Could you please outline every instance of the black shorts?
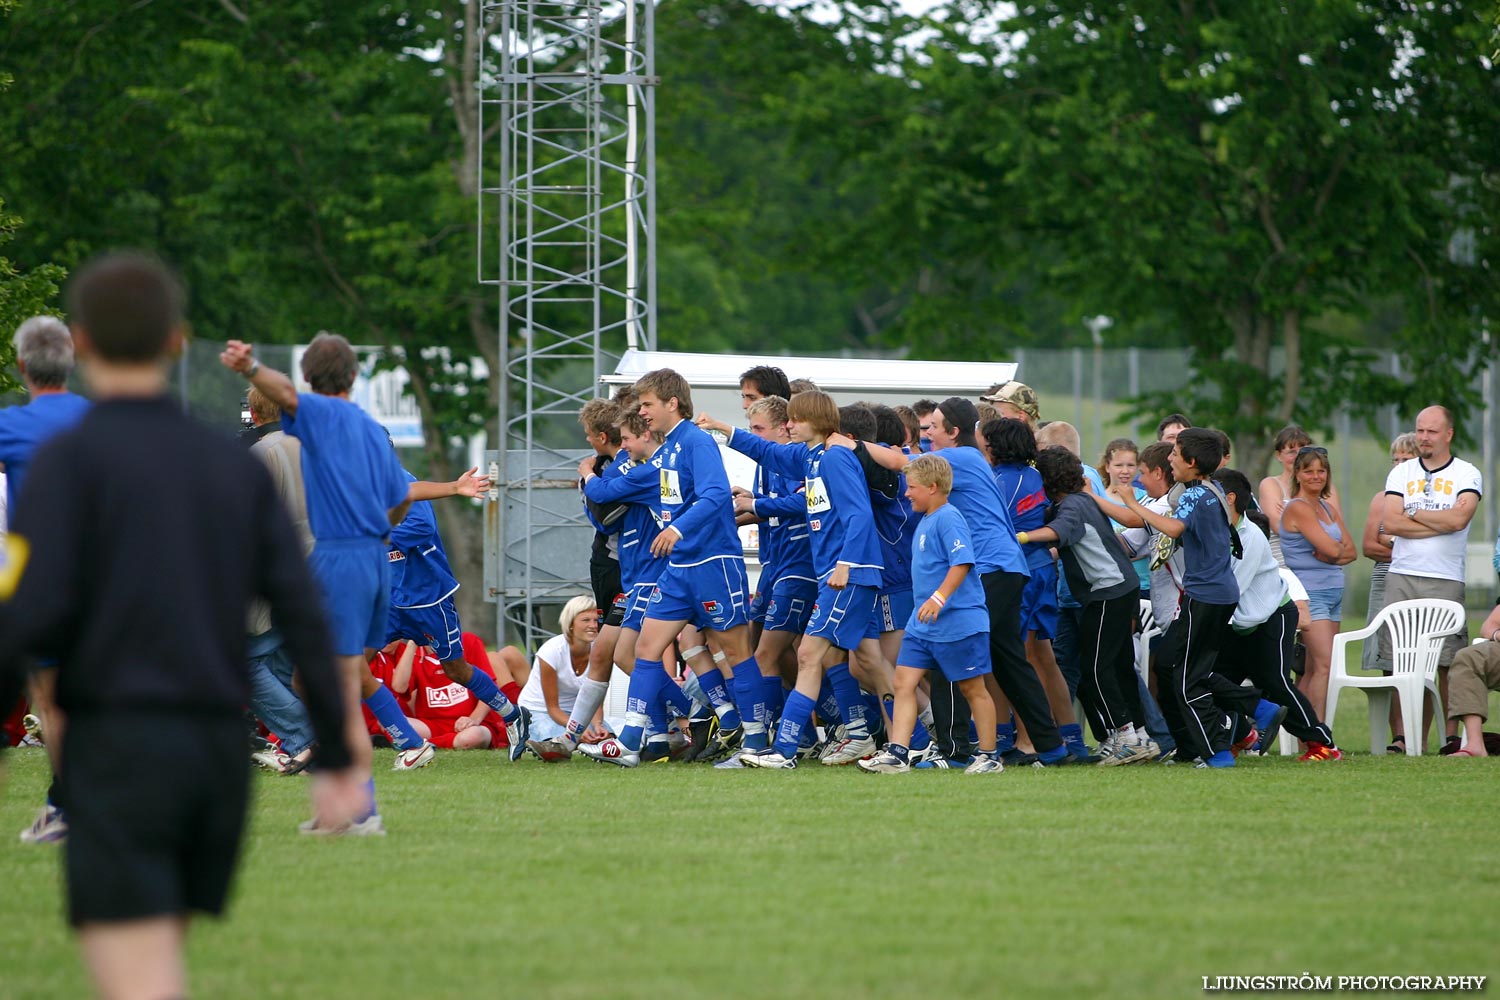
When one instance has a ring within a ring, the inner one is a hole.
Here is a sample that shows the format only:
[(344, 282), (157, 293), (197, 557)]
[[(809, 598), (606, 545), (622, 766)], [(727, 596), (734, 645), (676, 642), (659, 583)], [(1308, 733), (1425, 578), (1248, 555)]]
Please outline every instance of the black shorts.
[(246, 813), (250, 771), (243, 723), (237, 714), (192, 714), (167, 710), (72, 714), (66, 731), (62, 780), (69, 828), (65, 846), (69, 923), (116, 922), (199, 911), (217, 915), (223, 910), (241, 842)]
[(601, 625), (618, 627), (624, 620), (626, 610), (619, 562), (612, 558), (595, 556), (590, 559), (591, 582), (596, 605), (603, 614)]

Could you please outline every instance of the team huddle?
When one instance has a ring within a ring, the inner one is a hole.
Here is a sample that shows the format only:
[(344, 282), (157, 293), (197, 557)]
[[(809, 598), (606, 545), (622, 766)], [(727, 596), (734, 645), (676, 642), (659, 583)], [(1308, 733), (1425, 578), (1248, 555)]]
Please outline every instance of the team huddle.
[[(1227, 467), (1219, 432), (1190, 427), (1142, 454), (1141, 490), (1091, 487), (1073, 440), (1038, 448), (1035, 393), (1018, 382), (999, 385), (980, 398), (995, 414), (982, 423), (977, 405), (960, 397), (898, 409), (875, 404), (839, 405), (813, 385), (794, 392), (781, 370), (763, 365), (741, 377), (747, 429), (694, 413), (689, 384), (669, 368), (651, 372), (610, 400), (591, 400), (579, 416), (596, 456), (579, 463), (580, 489), (597, 533), (591, 567), (596, 604), (607, 610), (589, 649), (588, 678), (568, 692), (566, 723), (528, 747), (547, 762), (577, 753), (625, 767), (672, 759), (714, 761), (717, 768), (789, 769), (806, 760), (882, 773), (961, 767), (968, 773), (997, 773), (1008, 763), (1047, 767), (1083, 763), (1111, 766), (1158, 760), (1228, 768), (1242, 751), (1260, 752), (1283, 726), (1307, 745), (1303, 761), (1338, 760), (1331, 732), (1290, 678), (1297, 621), (1293, 598), (1263, 529), (1245, 515), (1255, 500), (1246, 476)], [(1149, 689), (1136, 670), (1143, 576), (1132, 560), (1150, 564), (1163, 636)], [(628, 700), (618, 734), (598, 738), (611, 664), (629, 675)], [(756, 464), (753, 489), (731, 487), (715, 434)], [(760, 575), (752, 589), (737, 526), (758, 524)], [(1061, 604), (1075, 626), (1066, 670), (1052, 650)], [(1157, 703), (1171, 743), (1164, 748), (1147, 728)], [(1098, 746), (1089, 747), (1072, 704), (1077, 696)], [(707, 738), (689, 725), (697, 710), (710, 717)]]

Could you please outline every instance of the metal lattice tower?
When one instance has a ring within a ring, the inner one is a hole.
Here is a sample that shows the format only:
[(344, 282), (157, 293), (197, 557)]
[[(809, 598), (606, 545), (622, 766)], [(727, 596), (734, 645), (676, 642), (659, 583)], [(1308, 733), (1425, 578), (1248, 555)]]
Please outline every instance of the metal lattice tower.
[(508, 0), (483, 5), (492, 43), (480, 55), (479, 281), (498, 287), (500, 379), (499, 447), (493, 458), (501, 501), (487, 533), (487, 589), (496, 601), (500, 641), (518, 640), (534, 649), (539, 611), (588, 588), (586, 524), (574, 485), (581, 444), (577, 413), (622, 350), (656, 346), (653, 4), (648, 0), (604, 4), (545, 0)]

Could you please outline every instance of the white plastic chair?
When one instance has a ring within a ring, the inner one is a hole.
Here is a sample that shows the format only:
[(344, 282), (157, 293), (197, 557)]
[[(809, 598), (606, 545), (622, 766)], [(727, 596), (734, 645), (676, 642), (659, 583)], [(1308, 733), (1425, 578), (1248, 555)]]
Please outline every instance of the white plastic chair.
[[(1443, 731), (1443, 707), (1435, 679), (1443, 640), (1458, 631), (1465, 621), (1464, 607), (1456, 602), (1432, 599), (1401, 601), (1384, 607), (1364, 629), (1335, 635), (1324, 719), (1331, 724), (1335, 718), (1339, 693), (1344, 687), (1364, 690), (1368, 696), (1372, 755), (1383, 754), (1392, 693), (1400, 693), (1408, 756), (1420, 756), (1426, 735), (1422, 725), (1424, 692), (1431, 692), (1435, 707), (1434, 720), (1440, 735)], [(1349, 645), (1357, 640), (1374, 640), (1382, 626), (1391, 634), (1393, 674), (1386, 676), (1351, 675), (1348, 670)]]
[(1139, 630), (1136, 636), (1136, 669), (1141, 679), (1149, 685), (1149, 672), (1150, 640), (1163, 632), (1155, 623), (1152, 605), (1150, 599), (1140, 599)]

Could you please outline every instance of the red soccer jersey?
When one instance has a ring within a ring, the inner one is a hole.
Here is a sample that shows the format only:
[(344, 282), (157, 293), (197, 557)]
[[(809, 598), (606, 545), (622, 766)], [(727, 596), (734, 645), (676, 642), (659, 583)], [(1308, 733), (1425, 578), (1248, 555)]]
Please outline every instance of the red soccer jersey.
[[(370, 669), (375, 678), (391, 690), (405, 714), (409, 716), (414, 716), (410, 693), (404, 696), (390, 687), (398, 656), (391, 656), (380, 650), (369, 664)], [(362, 703), (361, 709), (368, 732), (373, 736), (385, 736), (385, 732), (369, 708)], [(418, 661), (421, 657), (421, 652), (419, 648)], [(414, 664), (413, 674), (414, 678), (416, 669)]]

